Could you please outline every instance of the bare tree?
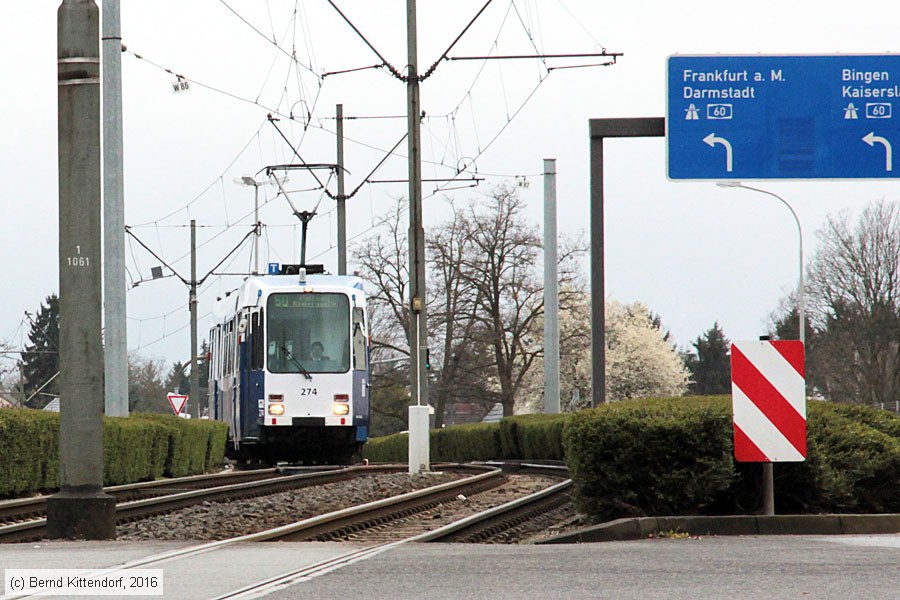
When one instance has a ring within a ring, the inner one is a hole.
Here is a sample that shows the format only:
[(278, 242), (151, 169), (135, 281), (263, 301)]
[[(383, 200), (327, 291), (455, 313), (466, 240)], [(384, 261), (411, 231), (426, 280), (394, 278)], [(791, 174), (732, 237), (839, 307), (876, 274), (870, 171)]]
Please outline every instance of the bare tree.
[(407, 304), (409, 279), (408, 268), (409, 253), (406, 233), (403, 227), (404, 216), (407, 212), (407, 202), (401, 199), (391, 211), (376, 224), (378, 231), (353, 249), (353, 258), (359, 268), (360, 275), (370, 283), (375, 293), (369, 297), (370, 333), (373, 343), (373, 353), (378, 354), (409, 354), (408, 336), (409, 332), (409, 308)]
[[(528, 386), (526, 376), (542, 352), (543, 287), (538, 278), (541, 241), (536, 228), (528, 225), (522, 215), (523, 203), (511, 187), (499, 187), (486, 196), (485, 200), (460, 207), (450, 203), (451, 217), (445, 222), (430, 229), (427, 234), (429, 337), (432, 371), (430, 401), (436, 406), (436, 425), (441, 426), (446, 408), (454, 402), (474, 402), (488, 408), (496, 402), (503, 403), (505, 414), (512, 414), (516, 400), (521, 398)], [(353, 252), (356, 263), (375, 291), (372, 296), (373, 349), (408, 355), (407, 240), (402, 224), (406, 206), (402, 201), (382, 222), (378, 233), (365, 241)], [(560, 256), (561, 310), (584, 294), (584, 284), (578, 277), (577, 257), (584, 254), (584, 243), (564, 243)], [(395, 390), (401, 376), (408, 377), (408, 369), (382, 366), (372, 376), (377, 385)], [(583, 336), (582, 328), (574, 327), (565, 332)], [(373, 392), (373, 412), (385, 407), (377, 407)]]
[(402, 359), (409, 356), (408, 257), (407, 236), (403, 227), (408, 202), (400, 200), (393, 209), (376, 223), (377, 232), (353, 248), (353, 258), (361, 275), (370, 285), (371, 294), (368, 299), (369, 317), (369, 331), (372, 344), (371, 407), (373, 414), (372, 433), (378, 436), (406, 429), (409, 395), (407, 387), (409, 379), (408, 362)]
[(472, 347), (473, 333), (478, 324), (477, 311), (480, 301), (480, 291), (463, 273), (463, 264), (468, 253), (469, 233), (464, 215), (451, 204), (453, 210), (451, 219), (427, 235), (426, 247), (430, 256), (428, 263), (430, 277), (429, 294), (429, 338), (435, 342), (435, 355), (432, 359), (432, 364), (437, 364), (435, 385), (431, 389), (435, 407), (435, 426), (441, 428), (445, 411), (451, 400), (478, 397), (481, 379), (478, 374), (484, 366), (484, 359), (478, 357), (478, 349)]
[(810, 266), (808, 291), (813, 334), (808, 342), (808, 362), (812, 384), (828, 399), (859, 403), (875, 403), (895, 400), (900, 394), (900, 206), (883, 201), (868, 204), (853, 226), (846, 212), (831, 218), (819, 232), (820, 246)]
[(478, 325), (473, 333), (474, 340), (489, 347), (494, 361), (491, 370), (497, 384), (496, 400), (503, 405), (504, 415), (512, 415), (517, 394), (522, 387), (525, 376), (542, 350), (541, 335), (537, 326), (543, 311), (543, 288), (536, 275), (541, 241), (537, 228), (528, 226), (522, 217), (523, 202), (511, 186), (500, 186), (488, 194), (486, 205), (471, 202), (465, 215), (468, 242), (466, 254), (461, 265), (461, 275), (477, 292), (478, 301), (476, 311)]

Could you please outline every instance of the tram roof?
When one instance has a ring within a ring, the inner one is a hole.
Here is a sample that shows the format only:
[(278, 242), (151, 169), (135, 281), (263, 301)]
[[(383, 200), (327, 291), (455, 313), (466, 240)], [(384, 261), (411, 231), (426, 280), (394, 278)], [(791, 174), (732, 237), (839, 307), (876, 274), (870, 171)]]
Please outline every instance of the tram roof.
[(294, 291), (299, 292), (312, 287), (314, 291), (329, 292), (351, 292), (355, 290), (364, 298), (363, 280), (357, 276), (323, 275), (307, 275), (305, 283), (301, 283), (297, 274), (292, 275), (264, 275), (252, 276), (245, 281), (238, 290), (216, 302), (213, 315), (218, 322), (222, 322), (231, 318), (239, 308), (257, 305), (259, 292), (264, 293)]

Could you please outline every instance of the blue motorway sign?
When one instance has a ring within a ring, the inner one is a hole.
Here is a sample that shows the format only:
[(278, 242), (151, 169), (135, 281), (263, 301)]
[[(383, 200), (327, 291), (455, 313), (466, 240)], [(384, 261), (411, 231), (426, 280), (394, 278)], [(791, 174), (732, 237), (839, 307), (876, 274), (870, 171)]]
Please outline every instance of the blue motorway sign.
[(667, 145), (668, 177), (673, 180), (819, 179), (894, 178), (900, 174), (900, 163), (894, 168), (893, 144), (900, 146), (900, 55), (748, 56), (675, 56), (668, 58)]

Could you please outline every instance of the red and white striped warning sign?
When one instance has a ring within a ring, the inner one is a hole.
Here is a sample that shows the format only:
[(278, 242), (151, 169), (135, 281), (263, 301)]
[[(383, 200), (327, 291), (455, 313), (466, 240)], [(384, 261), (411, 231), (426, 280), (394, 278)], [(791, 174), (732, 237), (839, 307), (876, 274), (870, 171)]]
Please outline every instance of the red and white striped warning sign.
[(742, 462), (802, 462), (806, 456), (806, 407), (803, 344), (798, 341), (739, 341), (732, 344), (732, 383), (735, 459)]

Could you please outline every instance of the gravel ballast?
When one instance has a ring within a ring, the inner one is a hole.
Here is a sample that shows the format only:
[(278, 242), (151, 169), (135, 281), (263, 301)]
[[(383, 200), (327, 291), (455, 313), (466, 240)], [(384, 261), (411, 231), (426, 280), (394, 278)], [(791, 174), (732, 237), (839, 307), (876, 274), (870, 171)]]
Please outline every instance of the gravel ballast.
[(221, 540), (281, 526), (318, 515), (452, 481), (471, 475), (446, 472), (412, 475), (403, 473), (366, 475), (346, 481), (330, 483), (261, 497), (228, 502), (208, 502), (164, 514), (117, 526), (117, 539), (129, 541), (142, 540)]

